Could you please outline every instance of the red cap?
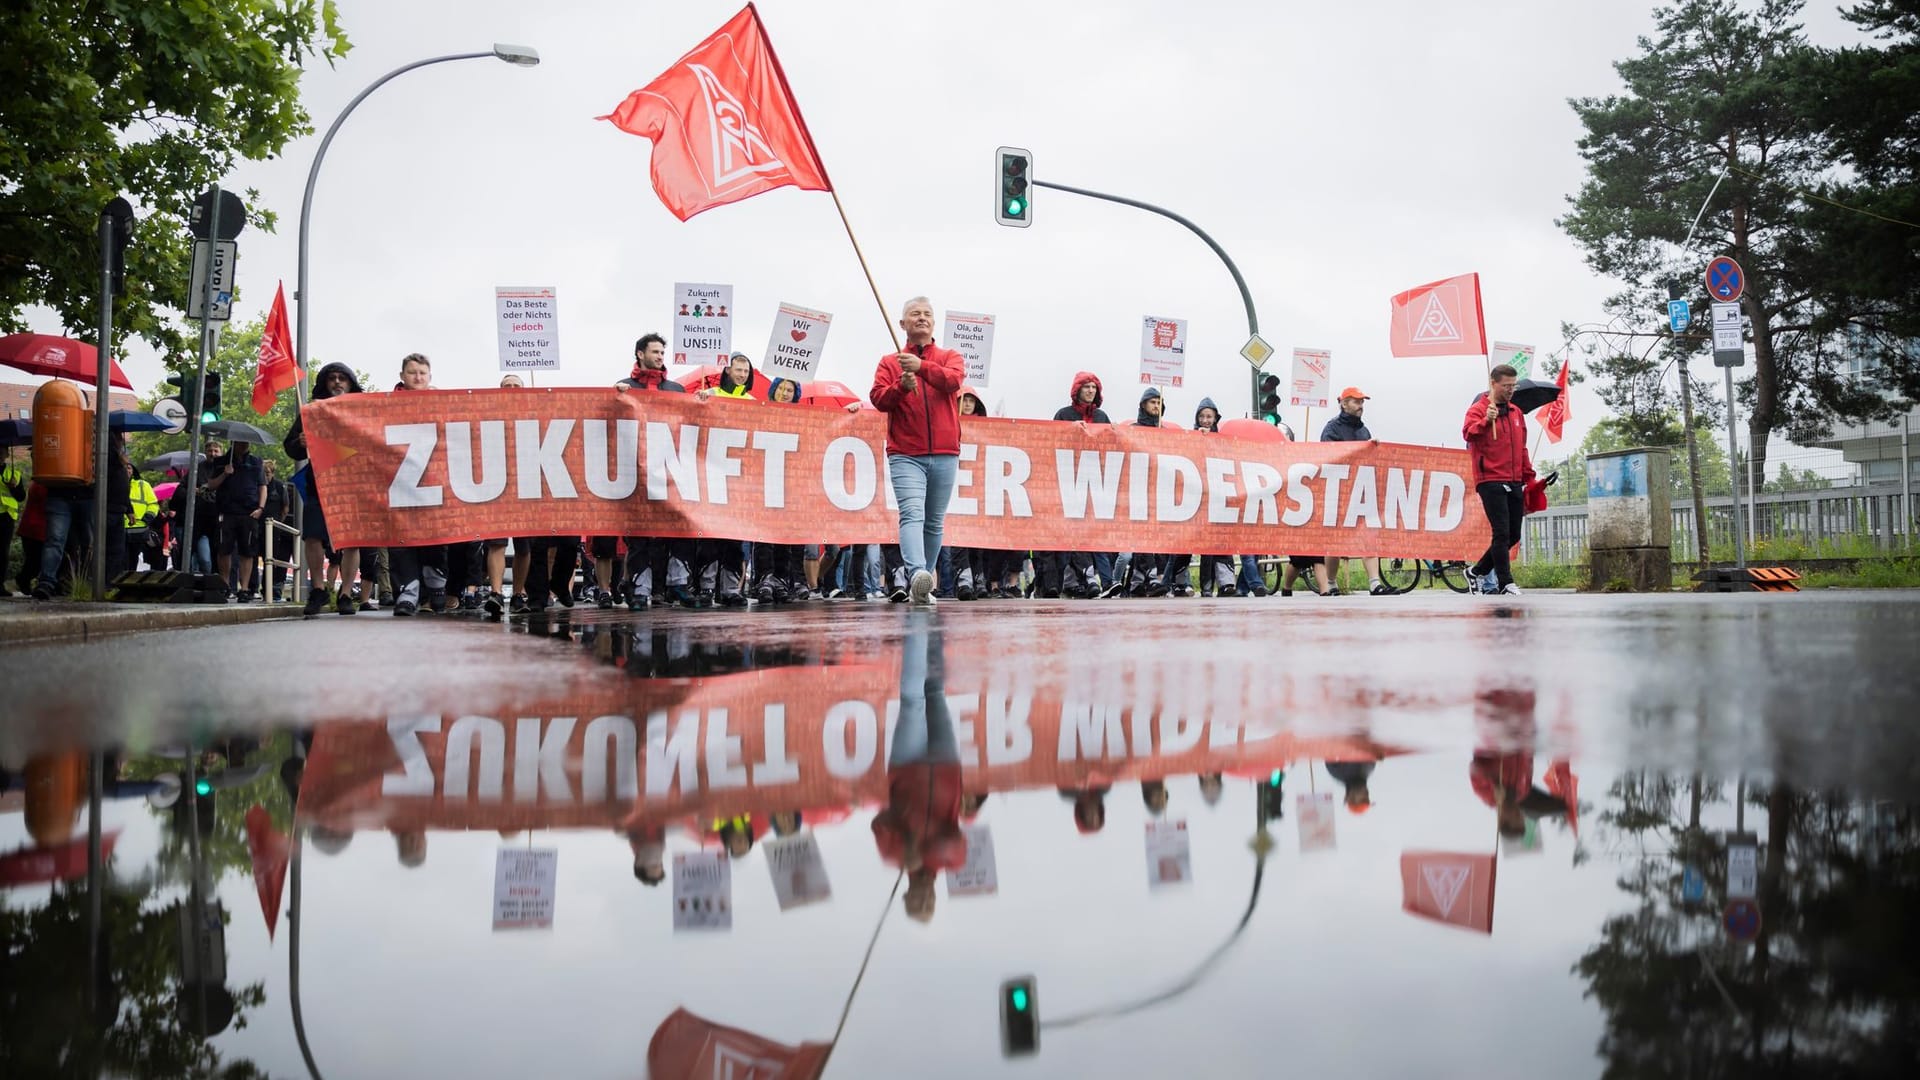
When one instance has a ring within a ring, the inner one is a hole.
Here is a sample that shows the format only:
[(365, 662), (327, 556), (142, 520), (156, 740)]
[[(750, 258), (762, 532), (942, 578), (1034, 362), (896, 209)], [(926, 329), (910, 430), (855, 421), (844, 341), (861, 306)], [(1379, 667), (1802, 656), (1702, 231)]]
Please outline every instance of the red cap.
[(1339, 395), (1339, 399), (1355, 398), (1366, 400), (1369, 396), (1365, 394), (1358, 388), (1353, 386), (1349, 386), (1341, 391)]

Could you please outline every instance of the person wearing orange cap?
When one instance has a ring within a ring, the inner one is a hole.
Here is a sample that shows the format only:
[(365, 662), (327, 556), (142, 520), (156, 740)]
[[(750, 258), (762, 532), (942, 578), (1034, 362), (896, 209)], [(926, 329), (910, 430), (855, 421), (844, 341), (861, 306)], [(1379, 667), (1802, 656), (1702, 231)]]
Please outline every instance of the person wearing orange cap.
[(1340, 761), (1330, 760), (1324, 763), (1327, 773), (1341, 783), (1345, 790), (1344, 803), (1350, 813), (1359, 814), (1366, 812), (1372, 805), (1369, 787), (1370, 778), (1376, 764), (1372, 761)]
[[(1321, 442), (1371, 442), (1375, 438), (1364, 423), (1363, 412), (1368, 397), (1358, 387), (1350, 386), (1341, 391), (1338, 401), (1342, 410), (1326, 423), (1320, 437)], [(1369, 594), (1374, 595), (1392, 595), (1394, 591), (1382, 582), (1379, 557), (1370, 556), (1361, 558), (1369, 580)], [(1325, 560), (1326, 576), (1329, 587), (1337, 586), (1340, 556), (1328, 555)]]

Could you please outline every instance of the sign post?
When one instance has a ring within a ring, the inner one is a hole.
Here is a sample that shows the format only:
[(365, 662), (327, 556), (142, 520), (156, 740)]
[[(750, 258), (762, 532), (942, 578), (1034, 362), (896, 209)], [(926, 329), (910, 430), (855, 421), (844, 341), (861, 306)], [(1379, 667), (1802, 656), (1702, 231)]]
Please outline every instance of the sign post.
[(1667, 310), (1671, 332), (1676, 335), (1684, 333), (1691, 324), (1691, 312), (1689, 303), (1682, 299), (1674, 299), (1669, 301)]
[(733, 302), (733, 286), (725, 284), (676, 283), (674, 302), (674, 335), (672, 345), (673, 363), (680, 365), (727, 364), (731, 354), (731, 314)]
[[(230, 317), (237, 248), (231, 239), (241, 228), (230, 220), (236, 207), (244, 224), (244, 207), (240, 200), (216, 186), (204, 193), (196, 203), (193, 231), (197, 237), (227, 237), (222, 240), (203, 239), (195, 242), (193, 280), (189, 298), (190, 316), (200, 319), (200, 346), (193, 387), (204, 386), (213, 337), (212, 323), (225, 321)], [(181, 532), (189, 549), (188, 567), (191, 571), (196, 500), (193, 496), (198, 487), (203, 405), (188, 414), (189, 445), (186, 510)], [(203, 203), (205, 208), (204, 219), (199, 214)]]
[(1183, 386), (1187, 330), (1187, 320), (1146, 316), (1143, 321), (1141, 344), (1141, 384)]
[[(1737, 405), (1735, 401), (1732, 368), (1744, 365), (1745, 355), (1739, 299), (1744, 291), (1744, 275), (1737, 263), (1724, 255), (1710, 262), (1705, 278), (1710, 293), (1716, 298), (1712, 306), (1712, 330), (1714, 363), (1723, 369), (1727, 410), (1728, 459), (1733, 476), (1738, 476), (1736, 420)], [(1733, 528), (1737, 568), (1746, 569), (1745, 532), (1739, 489), (1736, 482), (1732, 487)]]
[(546, 370), (558, 370), (560, 363), (557, 332), (557, 295), (554, 287), (496, 287), (496, 324), (500, 369), (504, 372)]

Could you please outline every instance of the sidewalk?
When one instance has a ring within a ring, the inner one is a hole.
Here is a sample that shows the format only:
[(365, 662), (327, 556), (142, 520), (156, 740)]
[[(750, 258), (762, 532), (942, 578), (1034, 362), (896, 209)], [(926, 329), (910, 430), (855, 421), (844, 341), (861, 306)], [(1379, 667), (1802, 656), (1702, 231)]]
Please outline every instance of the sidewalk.
[(266, 620), (300, 618), (301, 606), (292, 604), (124, 604), (65, 601), (37, 602), (17, 596), (0, 600), (0, 646), (28, 643), (82, 643), (106, 636), (158, 630), (235, 625)]

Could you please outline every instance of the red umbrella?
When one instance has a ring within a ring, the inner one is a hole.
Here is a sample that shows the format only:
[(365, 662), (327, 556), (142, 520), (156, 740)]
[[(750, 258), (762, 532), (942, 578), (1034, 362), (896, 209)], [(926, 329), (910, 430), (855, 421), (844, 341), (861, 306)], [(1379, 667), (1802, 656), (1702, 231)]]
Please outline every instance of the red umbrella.
[[(0, 365), (12, 367), (35, 374), (66, 378), (90, 384), (97, 379), (97, 353), (95, 347), (69, 338), (41, 334), (17, 333), (0, 338)], [(110, 361), (110, 385), (129, 390), (134, 389), (117, 361)]]
[(817, 380), (804, 387), (798, 400), (800, 404), (804, 404), (844, 408), (847, 404), (865, 400), (842, 383), (831, 380)]
[(1260, 442), (1283, 443), (1291, 441), (1283, 430), (1277, 426), (1250, 418), (1234, 418), (1222, 421), (1219, 425), (1218, 433)]
[(725, 370), (722, 365), (712, 364), (693, 367), (672, 378), (689, 392), (718, 385)]

